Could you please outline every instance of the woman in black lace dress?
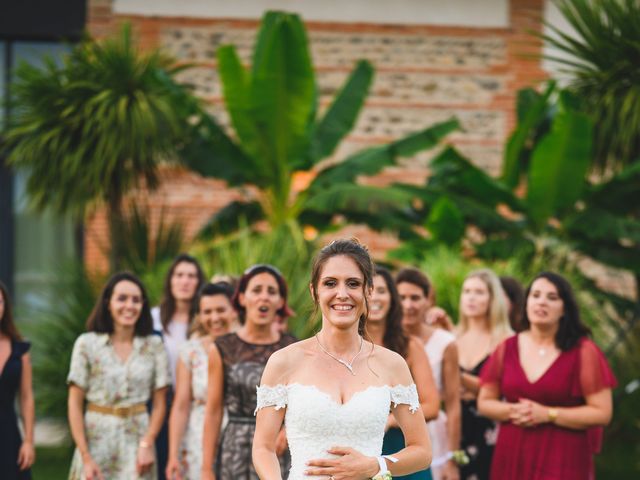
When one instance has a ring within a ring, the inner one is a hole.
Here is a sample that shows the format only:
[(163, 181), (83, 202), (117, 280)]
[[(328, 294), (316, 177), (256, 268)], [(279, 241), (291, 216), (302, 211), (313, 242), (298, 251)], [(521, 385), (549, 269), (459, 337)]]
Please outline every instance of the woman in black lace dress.
[[(0, 281), (0, 478), (8, 480), (24, 480), (31, 479), (30, 467), (36, 458), (33, 443), (34, 421), (34, 402), (31, 381), (31, 364), (28, 352), (30, 344), (22, 340), (13, 322), (12, 313), (7, 290)], [(20, 408), (23, 421), (24, 438), (22, 439), (18, 427), (18, 421), (14, 407), (15, 397), (18, 392), (20, 397)]]
[[(265, 366), (272, 353), (296, 341), (292, 335), (278, 333), (271, 325), (278, 319), (290, 316), (292, 312), (287, 305), (287, 288), (285, 280), (275, 267), (260, 264), (249, 268), (240, 279), (233, 303), (240, 315), (242, 326), (238, 331), (218, 338), (209, 355), (209, 380), (208, 395), (205, 411), (205, 423), (203, 441), (203, 454), (202, 479), (233, 480), (258, 480), (252, 461), (252, 442), (255, 430), (256, 388), (259, 384)], [(279, 437), (278, 452), (283, 472), (288, 470), (288, 455), (284, 429)], [(228, 424), (219, 436), (223, 407), (228, 411)], [(218, 450), (214, 477), (212, 466), (216, 450)]]

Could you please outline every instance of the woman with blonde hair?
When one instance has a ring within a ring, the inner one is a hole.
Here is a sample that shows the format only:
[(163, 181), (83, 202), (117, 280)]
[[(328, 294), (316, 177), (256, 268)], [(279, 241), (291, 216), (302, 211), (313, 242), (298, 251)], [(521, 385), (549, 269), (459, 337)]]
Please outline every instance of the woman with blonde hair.
[(457, 334), (462, 389), (461, 398), (462, 426), (461, 447), (465, 450), (470, 462), (461, 468), (461, 478), (488, 480), (497, 427), (493, 421), (478, 414), (477, 400), (480, 384), (479, 375), (483, 366), (497, 345), (513, 333), (510, 327), (506, 299), (498, 277), (494, 272), (488, 269), (480, 269), (470, 273), (464, 280), (460, 297), (459, 320)]

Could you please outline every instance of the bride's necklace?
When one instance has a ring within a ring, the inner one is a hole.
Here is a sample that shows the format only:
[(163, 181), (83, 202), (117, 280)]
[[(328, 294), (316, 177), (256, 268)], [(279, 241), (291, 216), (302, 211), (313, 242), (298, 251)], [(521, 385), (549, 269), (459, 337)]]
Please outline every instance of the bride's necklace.
[(332, 354), (324, 348), (319, 339), (316, 333), (315, 337), (321, 350), (326, 354), (336, 361), (344, 366), (349, 370), (351, 374), (355, 376), (355, 373), (353, 369), (353, 364), (362, 351), (363, 347), (363, 338), (364, 337), (360, 336), (360, 346), (359, 350), (353, 358), (348, 362), (337, 357)]

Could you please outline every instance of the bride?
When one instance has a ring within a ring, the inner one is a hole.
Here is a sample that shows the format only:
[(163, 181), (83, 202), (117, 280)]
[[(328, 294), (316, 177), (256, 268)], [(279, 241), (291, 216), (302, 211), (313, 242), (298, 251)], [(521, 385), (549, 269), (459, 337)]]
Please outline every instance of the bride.
[[(288, 480), (316, 479), (321, 480), (337, 480), (390, 479), (394, 475), (404, 475), (428, 468), (431, 458), (431, 449), (415, 386), (406, 363), (400, 355), (363, 339), (369, 299), (372, 290), (373, 266), (367, 249), (355, 240), (338, 240), (324, 247), (317, 256), (313, 265), (310, 288), (315, 305), (322, 312), (322, 329), (313, 337), (291, 345), (273, 354), (267, 363), (258, 392), (256, 428), (253, 445), (253, 462), (261, 480), (282, 480), (282, 475), (276, 453), (276, 440), (284, 420), (292, 458)], [(391, 409), (405, 437), (406, 447), (392, 456), (380, 457), (387, 416)]]

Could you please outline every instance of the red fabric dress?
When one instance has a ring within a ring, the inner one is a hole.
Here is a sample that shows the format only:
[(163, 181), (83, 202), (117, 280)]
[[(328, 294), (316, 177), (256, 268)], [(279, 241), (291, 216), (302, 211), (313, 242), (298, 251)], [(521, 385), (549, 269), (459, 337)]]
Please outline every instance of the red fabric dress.
[[(549, 407), (567, 407), (583, 405), (585, 396), (616, 385), (616, 380), (602, 352), (590, 339), (583, 338), (571, 349), (561, 353), (542, 376), (533, 383), (528, 381), (519, 359), (518, 339), (517, 335), (504, 341), (491, 356), (481, 372), (481, 383), (497, 385), (503, 398), (509, 402), (516, 402), (520, 399), (529, 399)], [(588, 480), (594, 478), (593, 456), (600, 448), (602, 429), (574, 430), (547, 423), (531, 428), (524, 428), (504, 421), (500, 426), (491, 468), (491, 480)]]

